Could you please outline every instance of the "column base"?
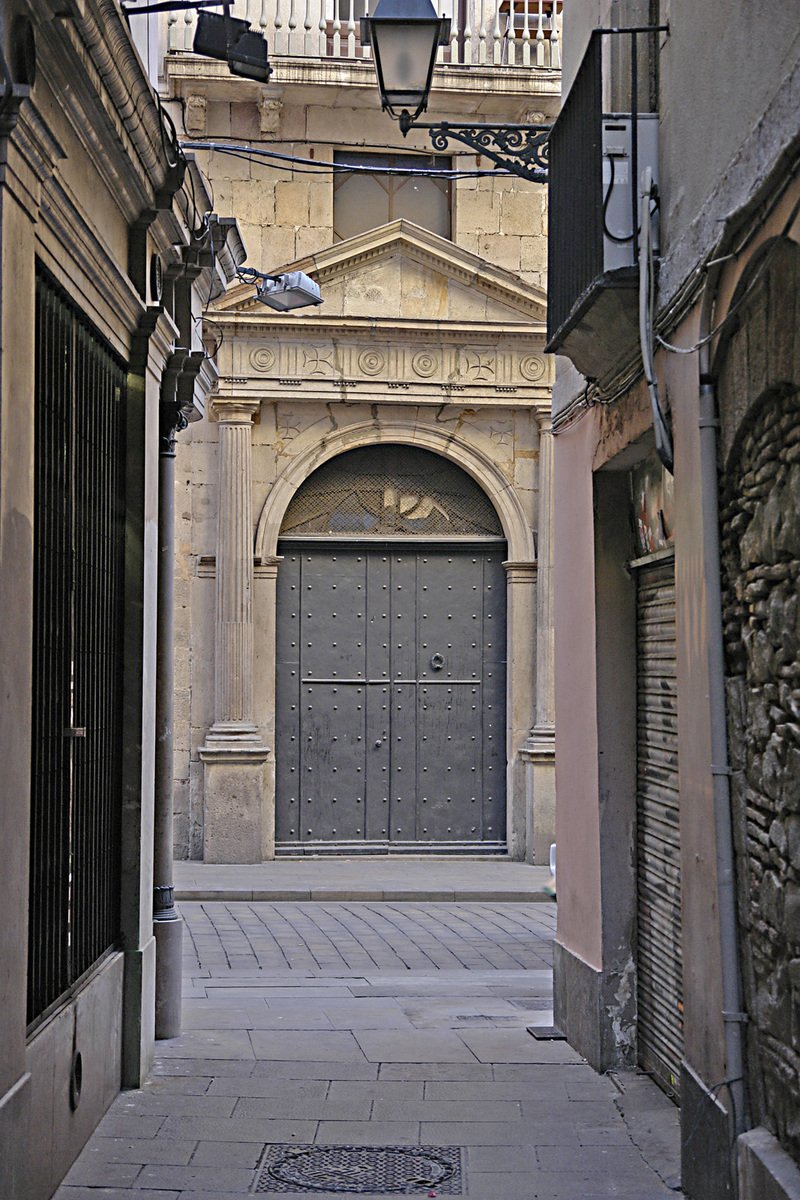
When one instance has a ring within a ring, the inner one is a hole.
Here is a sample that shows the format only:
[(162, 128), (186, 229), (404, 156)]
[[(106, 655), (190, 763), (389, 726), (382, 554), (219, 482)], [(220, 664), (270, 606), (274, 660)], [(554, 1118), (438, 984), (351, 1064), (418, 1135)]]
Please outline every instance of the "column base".
[(256, 726), (224, 725), (212, 726), (205, 745), (200, 748), (199, 755), (204, 764), (204, 862), (233, 864), (261, 862), (274, 857), (274, 821), (267, 820), (267, 777), (266, 764), (271, 750), (261, 743)]
[(549, 864), (550, 845), (555, 841), (555, 733), (553, 727), (534, 727), (530, 736), (520, 750), (520, 755), (527, 767), (527, 837), (526, 860), (537, 865)]

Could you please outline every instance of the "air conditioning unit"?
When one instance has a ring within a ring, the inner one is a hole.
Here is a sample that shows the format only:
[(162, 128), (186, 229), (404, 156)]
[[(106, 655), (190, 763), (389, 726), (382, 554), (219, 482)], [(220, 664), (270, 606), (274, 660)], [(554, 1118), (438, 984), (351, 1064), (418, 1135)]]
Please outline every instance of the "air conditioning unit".
[[(651, 169), (653, 181), (658, 183), (658, 114), (639, 114), (636, 119), (637, 137), (637, 163), (633, 162), (632, 118), (630, 114), (604, 114), (602, 121), (603, 268), (605, 272), (636, 265), (633, 230), (639, 227), (641, 208), (639, 197), (639, 186), (643, 170), (647, 167)], [(653, 248), (658, 252), (658, 213), (654, 211), (652, 232)], [(639, 178), (633, 179), (634, 167)]]

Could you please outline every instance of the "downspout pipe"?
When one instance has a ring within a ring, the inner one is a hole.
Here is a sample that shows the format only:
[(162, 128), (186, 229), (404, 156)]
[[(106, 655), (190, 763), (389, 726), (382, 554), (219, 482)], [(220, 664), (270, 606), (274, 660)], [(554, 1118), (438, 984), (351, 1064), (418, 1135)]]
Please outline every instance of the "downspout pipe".
[(153, 925), (156, 948), (155, 1009), (155, 1038), (160, 1039), (176, 1038), (181, 1032), (182, 948), (183, 922), (174, 902), (173, 867), (173, 802), (174, 646), (174, 567), (175, 415), (168, 409), (161, 417), (159, 468), (156, 717), (155, 790), (153, 873), (154, 880)]
[[(737, 907), (734, 848), (726, 708), (718, 492), (718, 432), (720, 427), (714, 382), (710, 372), (710, 351), (707, 339), (711, 326), (717, 274), (708, 280), (701, 309), (699, 399), (700, 486), (704, 541), (704, 563), (707, 621), (706, 632), (708, 662), (711, 758), (715, 830), (718, 911), (719, 915), (725, 1060), (725, 1081), (732, 1109), (732, 1144), (749, 1126), (749, 1119), (744, 1046), (744, 1026), (748, 1018), (743, 1009)], [(734, 1169), (734, 1192), (738, 1191)]]

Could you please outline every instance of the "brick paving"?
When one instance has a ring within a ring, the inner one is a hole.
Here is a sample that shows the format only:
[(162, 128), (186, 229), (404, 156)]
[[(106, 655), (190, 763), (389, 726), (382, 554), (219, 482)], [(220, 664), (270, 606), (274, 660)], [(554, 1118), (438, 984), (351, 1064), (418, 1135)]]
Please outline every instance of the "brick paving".
[[(651, 1200), (677, 1195), (678, 1114), (649, 1080), (636, 1076), (598, 1077), (565, 1042), (534, 1039), (527, 1027), (551, 1025), (551, 955), (555, 921), (555, 905), (490, 902), (448, 903), (370, 901), (268, 902), (184, 901), (184, 1031), (180, 1038), (158, 1044), (154, 1075), (144, 1088), (119, 1095), (57, 1194), (57, 1200), (132, 1200), (232, 1200), (255, 1191), (266, 1146), (445, 1146), (461, 1148), (464, 1195), (482, 1200), (594, 1200), (611, 1196)], [(266, 1191), (265, 1196), (388, 1197), (388, 1192)], [(408, 1194), (427, 1195), (430, 1188), (420, 1186)]]

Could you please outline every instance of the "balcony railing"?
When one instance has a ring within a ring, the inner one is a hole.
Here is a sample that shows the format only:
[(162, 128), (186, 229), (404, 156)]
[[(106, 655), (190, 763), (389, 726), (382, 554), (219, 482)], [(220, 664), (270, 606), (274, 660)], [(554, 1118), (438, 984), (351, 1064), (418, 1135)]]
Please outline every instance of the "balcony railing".
[[(561, 69), (561, 0), (433, 0), (440, 14), (451, 17), (451, 45), (439, 49), (439, 63), (471, 66)], [(234, 0), (232, 12), (263, 32), (272, 54), (319, 59), (355, 60), (369, 57), (369, 47), (360, 46), (360, 17), (367, 14), (366, 0)], [(191, 51), (197, 19), (193, 9), (168, 14), (168, 47), (171, 52)]]

